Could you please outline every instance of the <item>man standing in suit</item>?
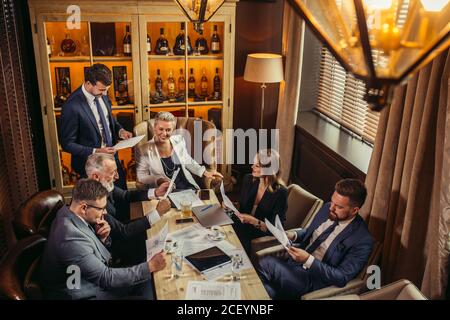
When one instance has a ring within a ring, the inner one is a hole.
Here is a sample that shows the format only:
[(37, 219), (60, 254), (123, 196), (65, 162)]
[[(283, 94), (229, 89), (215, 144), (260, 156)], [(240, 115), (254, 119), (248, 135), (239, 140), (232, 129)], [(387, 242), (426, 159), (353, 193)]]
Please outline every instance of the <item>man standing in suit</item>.
[(117, 168), (115, 160), (111, 154), (95, 153), (88, 157), (85, 168), (88, 178), (99, 181), (109, 192), (107, 199), (106, 212), (105, 219), (111, 227), (111, 235), (113, 240), (112, 247), (113, 256), (119, 258), (125, 264), (134, 264), (145, 260), (146, 254), (145, 240), (147, 239), (146, 231), (153, 224), (160, 220), (161, 216), (170, 210), (171, 206), (170, 201), (166, 199), (160, 200), (155, 209), (145, 216), (122, 224), (119, 220), (129, 220), (127, 219), (119, 219), (124, 217), (119, 214), (119, 210), (115, 206), (120, 203), (120, 208), (124, 207), (128, 207), (131, 202), (145, 201), (160, 196), (164, 195), (168, 187), (169, 183), (163, 183), (157, 189), (125, 191), (114, 185), (114, 182), (117, 178)]
[(357, 276), (367, 262), (373, 248), (373, 240), (364, 221), (358, 213), (365, 200), (367, 192), (363, 183), (356, 179), (343, 179), (337, 183), (330, 203), (325, 204), (315, 217), (309, 227), (295, 232), (291, 231), (287, 232), (288, 238), (294, 243), (287, 251), (290, 257), (286, 259), (268, 256), (261, 259), (258, 269), (261, 279), (267, 291), (272, 298), (283, 299), (298, 299), (304, 294), (329, 286), (343, 287), (351, 280)]
[(159, 253), (150, 260), (128, 268), (115, 268), (111, 266), (111, 255), (107, 249), (111, 243), (110, 231), (111, 227), (103, 218), (106, 208), (108, 191), (104, 188), (100, 182), (90, 179), (80, 179), (73, 188), (71, 206), (64, 206), (59, 210), (50, 230), (48, 240), (41, 261), (40, 278), (45, 297), (52, 299), (116, 299), (134, 296), (148, 299), (152, 297), (151, 282), (151, 273), (165, 268), (165, 260), (164, 253)]
[(118, 159), (116, 151), (113, 147), (117, 142), (119, 138), (124, 139), (128, 139), (132, 137), (132, 133), (122, 128), (122, 127), (112, 115), (111, 103), (107, 95), (107, 92), (112, 82), (112, 77), (110, 69), (106, 66), (102, 64), (94, 64), (89, 68), (85, 74), (85, 82), (71, 94), (69, 98), (62, 108), (61, 121), (61, 145), (64, 150), (71, 154), (71, 164), (73, 169), (82, 177), (86, 177), (85, 170), (85, 163), (88, 156), (94, 153), (106, 153), (114, 155), (117, 163), (119, 178), (116, 184), (123, 189), (127, 189), (124, 171)]

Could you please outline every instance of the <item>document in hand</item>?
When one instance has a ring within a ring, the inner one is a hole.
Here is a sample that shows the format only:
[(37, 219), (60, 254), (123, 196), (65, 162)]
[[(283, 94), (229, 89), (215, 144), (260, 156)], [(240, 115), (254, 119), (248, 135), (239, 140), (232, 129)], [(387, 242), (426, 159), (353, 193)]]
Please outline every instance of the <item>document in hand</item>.
[(113, 146), (113, 148), (117, 150), (134, 147), (135, 145), (141, 141), (144, 136), (145, 135), (141, 135), (139, 136), (133, 137), (128, 139), (119, 141), (116, 145)]
[(289, 248), (292, 244), (290, 240), (288, 239), (280, 220), (278, 214), (275, 219), (275, 226), (270, 223), (267, 219), (265, 219), (265, 223), (268, 229), (278, 241), (282, 244), (285, 249)]
[(168, 223), (166, 222), (165, 226), (162, 228), (160, 232), (150, 239), (146, 240), (147, 257), (147, 261), (149, 260), (158, 253), (162, 251), (164, 248), (165, 242), (168, 232)]
[(227, 207), (232, 210), (234, 214), (239, 213), (239, 212), (233, 204), (231, 200), (225, 195), (223, 183), (222, 181), (220, 188), (222, 198), (225, 205)]
[(172, 190), (174, 186), (175, 181), (180, 170), (180, 168), (176, 169), (172, 176), (169, 186), (165, 194), (162, 198), (162, 199), (166, 199), (169, 194)]

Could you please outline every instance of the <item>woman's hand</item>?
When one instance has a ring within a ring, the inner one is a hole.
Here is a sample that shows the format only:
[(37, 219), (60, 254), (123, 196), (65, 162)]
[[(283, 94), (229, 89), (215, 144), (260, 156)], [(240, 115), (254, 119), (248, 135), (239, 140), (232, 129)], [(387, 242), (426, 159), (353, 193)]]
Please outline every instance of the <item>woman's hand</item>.
[(253, 216), (248, 214), (242, 213), (236, 213), (236, 215), (240, 220), (242, 223), (246, 224), (257, 225), (259, 220)]
[(214, 170), (215, 171), (209, 171), (205, 170), (203, 174), (206, 178), (213, 179), (223, 179), (223, 175), (218, 172)]

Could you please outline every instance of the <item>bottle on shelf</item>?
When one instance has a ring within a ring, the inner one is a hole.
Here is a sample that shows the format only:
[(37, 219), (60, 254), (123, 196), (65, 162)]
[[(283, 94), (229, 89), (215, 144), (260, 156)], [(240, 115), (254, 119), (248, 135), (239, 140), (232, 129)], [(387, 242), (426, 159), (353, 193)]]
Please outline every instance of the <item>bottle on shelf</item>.
[(221, 49), (220, 42), (220, 38), (217, 31), (217, 25), (214, 25), (213, 29), (214, 31), (211, 40), (211, 51), (213, 54), (217, 54), (220, 53)]
[(184, 71), (181, 67), (180, 69), (180, 75), (178, 79), (178, 94), (180, 97), (184, 97), (185, 95), (185, 89), (186, 83), (184, 75)]
[(220, 100), (221, 96), (221, 81), (219, 75), (219, 68), (216, 68), (216, 72), (215, 76), (213, 80), (213, 93), (212, 95), (214, 100)]
[[(173, 49), (173, 53), (176, 55), (184, 55), (185, 53), (186, 46), (185, 45), (185, 23), (181, 21), (180, 31), (181, 32), (177, 35)], [(190, 38), (188, 35), (187, 40), (187, 51), (188, 55), (192, 54), (192, 48)]]
[(60, 151), (60, 159), (61, 171), (62, 175), (63, 185), (68, 186), (66, 185), (71, 185), (73, 181), (72, 180), (72, 179), (69, 168), (64, 164), (62, 156), (62, 151)]
[(125, 105), (130, 103), (130, 102), (127, 83), (127, 73), (126, 68), (127, 67), (124, 66), (120, 67), (113, 67), (114, 87), (115, 91), (114, 92), (117, 105)]
[(157, 40), (155, 48), (155, 53), (158, 55), (165, 55), (169, 53), (169, 44), (167, 39), (165, 38), (164, 33), (164, 28), (160, 28), (160, 36)]
[(73, 54), (76, 50), (76, 43), (70, 37), (69, 33), (66, 33), (65, 38), (61, 43), (61, 49), (64, 54)]
[(208, 45), (206, 40), (203, 36), (203, 32), (201, 29), (199, 32), (199, 36), (196, 41), (195, 43), (196, 51), (198, 54), (203, 55), (208, 54), (209, 50)]
[(53, 34), (50, 39), (50, 49), (53, 56), (56, 56), (56, 49), (55, 38)]
[(86, 38), (86, 35), (83, 35), (83, 38), (81, 43), (80, 54), (82, 56), (88, 56), (90, 55), (89, 48), (89, 44)]
[(130, 28), (127, 24), (126, 26), (126, 31), (125, 35), (123, 39), (123, 51), (125, 56), (131, 56), (131, 39)]
[(167, 87), (169, 102), (174, 102), (175, 100), (175, 81), (173, 77), (173, 72), (174, 71), (170, 70), (167, 82)]
[(162, 92), (163, 82), (160, 75), (160, 69), (157, 69), (157, 76), (155, 80), (155, 90), (157, 95), (161, 97), (163, 96), (163, 90)]
[(202, 98), (206, 98), (208, 95), (208, 81), (206, 75), (206, 70), (204, 67), (202, 71), (201, 84), (201, 90), (200, 95)]
[(146, 48), (147, 54), (151, 54), (152, 49), (151, 40), (150, 36), (147, 34)]
[(195, 79), (193, 73), (193, 68), (190, 68), (190, 76), (188, 80), (188, 97), (191, 98), (195, 98), (196, 94), (195, 93), (195, 86), (196, 88)]
[(48, 37), (46, 38), (47, 44), (47, 52), (49, 59), (52, 55), (52, 52), (50, 42), (48, 38)]

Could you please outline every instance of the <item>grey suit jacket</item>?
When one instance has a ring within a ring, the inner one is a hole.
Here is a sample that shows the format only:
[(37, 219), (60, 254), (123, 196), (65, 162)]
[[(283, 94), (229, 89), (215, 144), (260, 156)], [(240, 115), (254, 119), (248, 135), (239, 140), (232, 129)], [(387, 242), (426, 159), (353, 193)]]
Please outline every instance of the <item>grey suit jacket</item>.
[[(102, 296), (102, 292), (117, 288), (130, 287), (151, 279), (151, 275), (146, 262), (127, 268), (112, 268), (108, 266), (111, 256), (107, 249), (94, 233), (91, 228), (65, 206), (59, 210), (51, 228), (48, 240), (41, 260), (40, 279), (46, 298), (55, 299), (87, 299)], [(78, 267), (81, 272), (80, 287), (71, 289), (66, 283), (74, 284), (73, 278), (74, 272), (67, 272), (70, 266)]]

